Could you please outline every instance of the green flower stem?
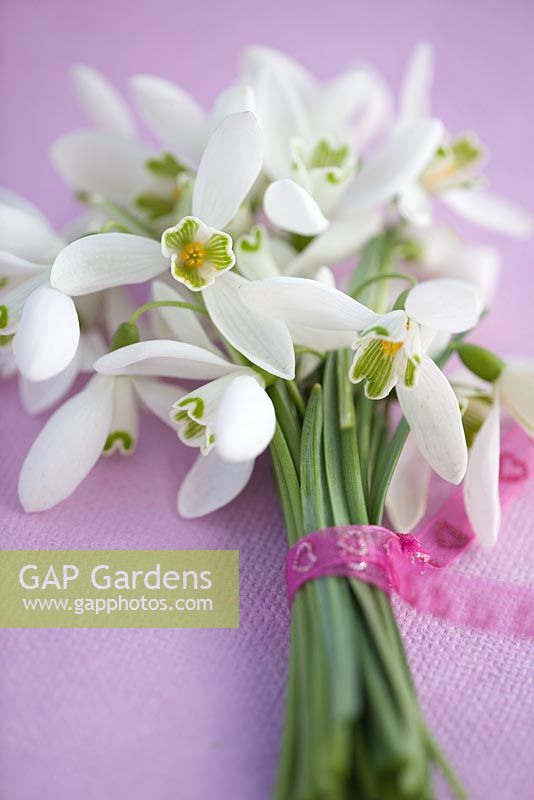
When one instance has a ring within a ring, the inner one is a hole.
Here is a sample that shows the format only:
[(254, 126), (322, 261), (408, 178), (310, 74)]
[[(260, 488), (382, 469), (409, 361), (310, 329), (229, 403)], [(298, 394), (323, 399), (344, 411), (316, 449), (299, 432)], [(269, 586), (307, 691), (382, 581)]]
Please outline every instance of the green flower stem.
[[(300, 471), (301, 428), (296, 411), (289, 399), (286, 384), (278, 379), (272, 386), (268, 387), (267, 391), (273, 403), (275, 410), (277, 419), (283, 433), (288, 450), (297, 476), (299, 475)], [(301, 525), (296, 538), (302, 535), (302, 523)], [(300, 489), (299, 491), (299, 509), (300, 507)]]
[(287, 381), (286, 384), (287, 391), (293, 402), (301, 417), (303, 417), (306, 409), (306, 406), (299, 389), (295, 381)]
[[(388, 445), (383, 450), (378, 459), (376, 471), (378, 474), (371, 491), (370, 508), (370, 518), (372, 523), (379, 524), (382, 518), (388, 487), (410, 430), (408, 424), (404, 418), (403, 418), (398, 425), (393, 437)], [(385, 459), (381, 458), (383, 452)]]
[(204, 307), (183, 301), (160, 300), (162, 301), (152, 301), (145, 304), (136, 309), (136, 310), (129, 319), (129, 324), (135, 324), (140, 317), (145, 313), (156, 308), (164, 307), (179, 308), (190, 310), (196, 313), (207, 315), (207, 311)]
[(336, 364), (337, 368), (338, 400), (343, 476), (346, 496), (352, 524), (366, 524), (368, 520), (367, 509), (361, 471), (357, 440), (356, 425), (356, 414), (353, 396), (353, 388), (348, 378), (350, 355), (346, 350), (337, 352)]

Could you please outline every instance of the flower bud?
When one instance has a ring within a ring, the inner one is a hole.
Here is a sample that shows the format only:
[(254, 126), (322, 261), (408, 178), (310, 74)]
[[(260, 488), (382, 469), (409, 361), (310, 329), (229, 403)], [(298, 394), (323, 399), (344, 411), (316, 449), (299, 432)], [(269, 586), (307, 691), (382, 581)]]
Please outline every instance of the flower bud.
[(140, 341), (140, 337), (138, 329), (136, 325), (129, 322), (125, 322), (118, 327), (111, 340), (109, 353), (121, 348)]
[(484, 380), (493, 383), (498, 379), (505, 366), (504, 361), (490, 351), (478, 345), (462, 343), (455, 345), (455, 349), (464, 365), (473, 373)]

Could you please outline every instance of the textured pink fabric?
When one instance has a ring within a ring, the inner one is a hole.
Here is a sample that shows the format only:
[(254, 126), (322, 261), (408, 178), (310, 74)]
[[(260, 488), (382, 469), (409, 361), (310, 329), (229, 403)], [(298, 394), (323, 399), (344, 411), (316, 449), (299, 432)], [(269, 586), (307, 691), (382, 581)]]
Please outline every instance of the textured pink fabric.
[[(199, 522), (182, 522), (174, 512), (176, 489), (192, 458), (158, 421), (144, 417), (140, 447), (134, 458), (103, 460), (72, 498), (48, 514), (22, 515), (16, 497), (17, 471), (43, 420), (30, 420), (22, 413), (13, 381), (1, 388), (0, 526), (4, 548), (194, 548), (238, 548), (241, 552), (241, 628), (236, 631), (0, 631), (0, 797), (10, 800), (213, 800), (267, 800), (273, 777), (283, 710), (288, 621), (283, 574), (285, 555), (284, 536), (266, 458), (261, 460), (249, 487), (233, 506)], [(170, 0), (93, 0), (86, 4), (64, 0), (0, 0), (0, 160), (3, 183), (37, 202), (57, 226), (65, 223), (76, 207), (46, 159), (53, 138), (86, 122), (73, 103), (66, 70), (73, 62), (86, 61), (102, 69), (125, 90), (130, 73), (155, 72), (184, 84), (206, 105), (235, 74), (236, 49), (254, 40), (285, 48), (326, 78), (356, 60), (371, 60), (395, 86), (411, 47), (422, 36), (436, 44), (438, 60), (435, 108), (453, 131), (475, 129), (493, 153), (487, 171), (495, 189), (534, 208), (533, 110), (528, 85), (534, 70), (534, 7), (529, 0), (510, 0), (506, 3), (412, 0), (397, 5), (386, 0), (335, 1), (327, 7), (309, 0), (272, 0), (264, 5), (240, 0), (202, 0), (188, 4)], [(534, 722), (533, 645), (520, 640), (470, 632), (424, 615), (397, 599), (394, 603), (426, 717), (475, 800), (514, 800), (534, 795), (530, 739)], [(534, 355), (533, 245), (508, 241), (462, 226), (475, 239), (497, 243), (503, 254), (504, 271), (495, 308), (481, 326), (480, 340), (507, 354)], [(534, 499), (521, 495), (507, 510), (499, 543), (490, 553), (475, 547), (452, 568), (460, 573), (525, 584), (534, 574)]]

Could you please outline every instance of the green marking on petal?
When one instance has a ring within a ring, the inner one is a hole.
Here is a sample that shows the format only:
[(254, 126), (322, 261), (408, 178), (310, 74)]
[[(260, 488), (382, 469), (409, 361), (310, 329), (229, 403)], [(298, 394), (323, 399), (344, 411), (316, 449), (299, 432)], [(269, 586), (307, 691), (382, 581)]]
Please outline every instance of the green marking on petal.
[(0, 278), (0, 289), (5, 287), (7, 286), (9, 282), (9, 278), (7, 277), (2, 277), (4, 278)]
[(367, 335), (374, 332), (378, 336), (382, 336), (386, 337), (390, 336), (390, 331), (386, 328), (382, 326), (377, 325), (366, 329), (363, 335)]
[(170, 251), (174, 251), (179, 254), (187, 244), (194, 243), (197, 232), (200, 227), (200, 222), (193, 217), (185, 217), (177, 226), (168, 229), (163, 233), (162, 240), (163, 245)]
[(0, 335), (0, 348), (3, 347), (8, 346), (12, 341), (15, 335), (14, 333), (12, 334), (4, 335)]
[(357, 383), (365, 380), (365, 395), (371, 399), (379, 399), (387, 395), (394, 384), (394, 360), (397, 353), (402, 346), (402, 343), (391, 342), (380, 339), (373, 339), (364, 348), (360, 355), (356, 357), (351, 369), (349, 376), (352, 382)]
[(4, 305), (0, 305), (0, 329), (7, 327), (9, 318), (9, 314), (8, 307)]
[(413, 388), (415, 385), (418, 371), (418, 367), (421, 359), (419, 355), (415, 355), (412, 359), (408, 359), (405, 370), (404, 379), (404, 384), (406, 388)]
[(198, 438), (204, 435), (205, 426), (195, 421), (190, 420), (184, 429), (183, 434), (186, 439), (189, 440)]
[(217, 232), (212, 234), (205, 245), (206, 260), (219, 270), (225, 270), (231, 267), (235, 264), (235, 256), (232, 247), (232, 239), (228, 234), (221, 232)]
[(249, 234), (241, 236), (238, 241), (237, 246), (245, 252), (256, 252), (260, 251), (263, 245), (263, 229), (261, 225), (256, 225), (251, 230)]
[[(110, 454), (114, 449), (118, 449), (123, 453), (128, 454), (132, 452), (134, 443), (133, 439), (130, 433), (126, 431), (115, 431), (109, 434), (104, 445), (103, 452), (106, 454)], [(116, 444), (118, 448), (114, 448)]]
[(197, 291), (203, 288), (207, 282), (201, 273), (200, 269), (188, 267), (181, 261), (179, 257), (173, 257), (172, 272), (173, 277), (194, 291)]
[[(179, 407), (188, 409), (184, 412), (188, 416), (200, 419), (204, 416), (205, 406), (204, 400), (200, 397), (187, 397), (179, 402)], [(187, 408), (191, 406), (193, 408)]]
[(310, 157), (309, 164), (310, 169), (311, 168), (342, 167), (350, 154), (348, 146), (341, 146), (338, 148), (333, 147), (326, 139), (321, 139), (316, 145)]

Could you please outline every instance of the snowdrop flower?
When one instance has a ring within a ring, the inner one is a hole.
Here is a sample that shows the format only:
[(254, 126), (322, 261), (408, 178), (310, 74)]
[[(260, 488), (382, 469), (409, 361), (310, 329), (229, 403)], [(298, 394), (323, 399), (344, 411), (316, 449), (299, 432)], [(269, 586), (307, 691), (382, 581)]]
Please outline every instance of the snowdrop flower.
[(400, 193), (414, 181), (428, 162), (442, 138), (442, 125), (438, 120), (425, 119), (394, 133), (387, 143), (374, 155), (365, 160), (361, 168), (347, 184), (343, 193), (326, 218), (314, 197), (299, 184), (288, 178), (276, 181), (267, 188), (264, 198), (264, 210), (267, 217), (276, 227), (302, 235), (316, 237), (293, 262), (292, 271), (294, 275), (308, 274), (325, 263), (333, 265), (344, 260), (352, 254), (380, 228), (380, 219), (377, 209)]
[[(464, 504), (468, 518), (477, 537), (484, 546), (492, 547), (497, 542), (501, 519), (501, 509), (499, 491), (500, 457), (500, 422), (502, 409), (506, 410), (530, 437), (534, 437), (534, 365), (530, 363), (501, 363), (500, 371), (491, 387), (471, 374), (454, 377), (453, 382), (460, 404), (464, 429), (469, 450), (468, 464), (463, 485)], [(410, 434), (389, 487), (386, 503), (388, 514), (394, 526), (400, 531), (409, 532), (418, 524), (425, 512), (430, 474), (428, 467), (417, 447), (414, 439)], [(499, 360), (493, 357), (492, 362), (497, 365)]]
[[(91, 470), (101, 455), (131, 455), (135, 450), (139, 433), (139, 408), (143, 406), (161, 419), (169, 426), (176, 429), (169, 417), (169, 407), (184, 390), (166, 383), (149, 378), (111, 377), (93, 374), (84, 388), (54, 412), (33, 444), (23, 464), (19, 479), (19, 499), (25, 511), (40, 511), (48, 509), (70, 496)], [(113, 329), (132, 312), (130, 305), (121, 289), (106, 295), (106, 320), (109, 329)], [(57, 383), (51, 385), (48, 393), (36, 395), (35, 402), (40, 402), (44, 409), (43, 400), (57, 389)], [(84, 355), (101, 356), (101, 349), (96, 354), (94, 350)]]
[(103, 356), (95, 364), (95, 369), (101, 374), (119, 376), (155, 375), (207, 382), (169, 405), (172, 423), (177, 426), (180, 439), (188, 446), (200, 448), (201, 455), (182, 485), (178, 498), (178, 508), (181, 515), (187, 517), (202, 516), (230, 502), (245, 486), (251, 475), (255, 459), (268, 445), (274, 433), (276, 421), (272, 402), (264, 390), (265, 384), (263, 377), (253, 369), (236, 365), (214, 353), (192, 344), (168, 340), (153, 340), (132, 344)]
[(192, 202), (192, 216), (185, 217), (176, 225), (164, 232), (162, 238), (162, 250), (164, 255), (171, 258), (173, 277), (193, 291), (198, 291), (212, 284), (216, 276), (232, 268), (235, 263), (231, 237), (222, 231), (234, 217), (260, 172), (263, 159), (263, 148), (261, 132), (255, 119), (248, 111), (230, 116), (222, 122), (210, 139), (202, 157), (195, 180)]
[(375, 399), (385, 397), (396, 384), (400, 406), (415, 436), (419, 448), (434, 470), (448, 481), (458, 483), (463, 477), (467, 463), (467, 452), (458, 403), (447, 379), (425, 351), (437, 331), (458, 332), (471, 328), (478, 320), (482, 307), (477, 291), (465, 282), (442, 279), (421, 283), (409, 292), (404, 309), (395, 310), (385, 315), (377, 314), (338, 290), (310, 280), (294, 278), (273, 278), (252, 283), (241, 290), (244, 302), (257, 312), (284, 320), (298, 342), (320, 350), (351, 346), (356, 350), (349, 376), (353, 382), (364, 381), (366, 396)]
[[(415, 181), (404, 189), (398, 201), (399, 210), (403, 217), (415, 225), (428, 226), (432, 220), (432, 198), (437, 196), (454, 211), (479, 226), (519, 238), (530, 237), (534, 231), (534, 221), (532, 216), (517, 206), (480, 188), (481, 181), (476, 172), (483, 155), (482, 148), (474, 136), (466, 135), (453, 139), (445, 137)], [(428, 44), (422, 43), (416, 48), (409, 63), (401, 91), (399, 128), (411, 125), (417, 120), (427, 117), (430, 112), (430, 95), (433, 73), (433, 51)]]
[(0, 293), (0, 335), (13, 336), (12, 345), (16, 365), (23, 376), (30, 380), (39, 381), (46, 380), (63, 371), (73, 360), (77, 351), (80, 335), (78, 315), (74, 302), (68, 294), (51, 287), (50, 282), (50, 264), (65, 243), (55, 234), (39, 211), (27, 204), (14, 205), (0, 202), (0, 278), (6, 283), (6, 290)]
[(255, 110), (252, 90), (242, 85), (231, 87), (219, 95), (210, 115), (205, 113), (192, 97), (179, 87), (156, 76), (143, 75), (134, 77), (131, 82), (134, 102), (146, 122), (170, 151), (160, 156), (156, 149), (139, 140), (136, 133), (136, 124), (127, 105), (113, 86), (102, 74), (85, 65), (78, 65), (73, 72), (74, 85), (80, 104), (97, 129), (77, 131), (64, 136), (53, 145), (52, 158), (60, 174), (72, 187), (148, 213), (150, 218), (163, 217), (177, 207), (182, 208), (190, 201), (191, 171), (198, 163), (211, 134), (224, 118), (234, 113)]
[(266, 138), (265, 171), (271, 179), (299, 176), (306, 180), (311, 177), (319, 190), (328, 189), (326, 183), (342, 183), (345, 178), (343, 172), (353, 170), (356, 155), (388, 117), (390, 102), (387, 87), (375, 72), (366, 66), (351, 68), (327, 83), (320, 82), (295, 61), (282, 53), (266, 47), (253, 46), (245, 49), (241, 58), (244, 81), (253, 88), (256, 102), (256, 112)]

